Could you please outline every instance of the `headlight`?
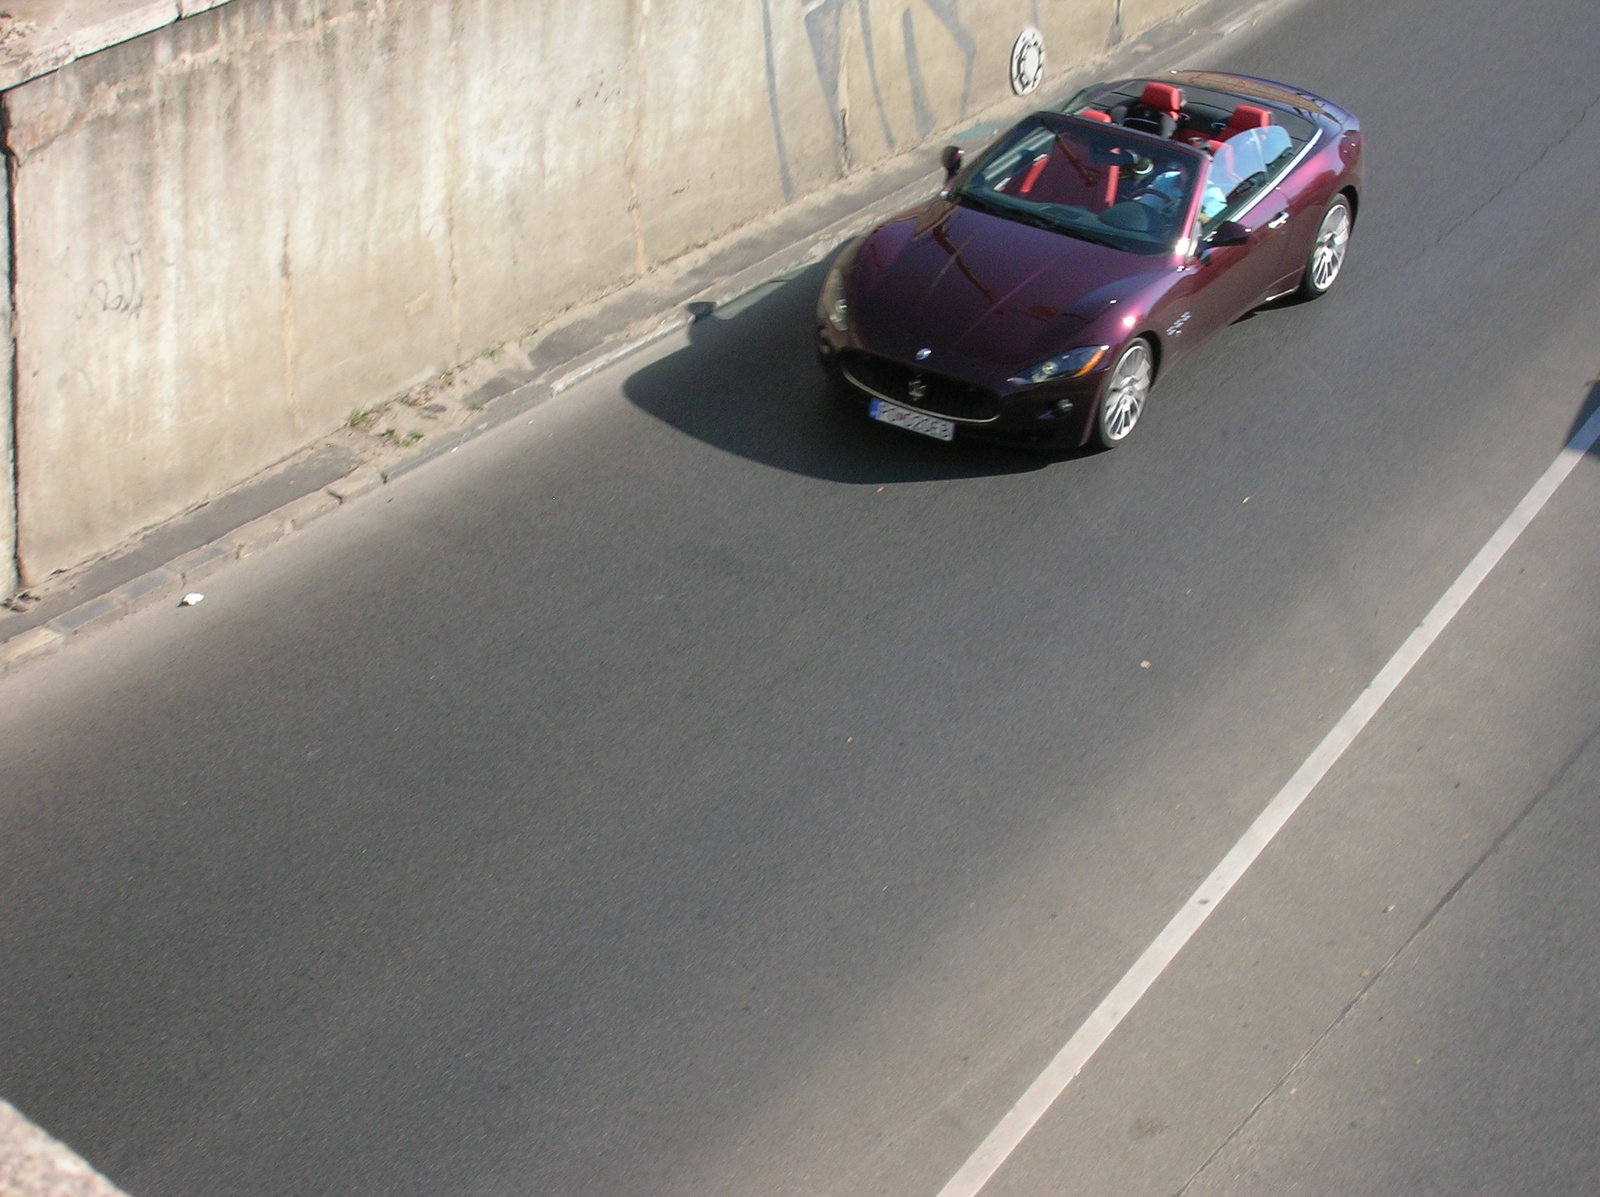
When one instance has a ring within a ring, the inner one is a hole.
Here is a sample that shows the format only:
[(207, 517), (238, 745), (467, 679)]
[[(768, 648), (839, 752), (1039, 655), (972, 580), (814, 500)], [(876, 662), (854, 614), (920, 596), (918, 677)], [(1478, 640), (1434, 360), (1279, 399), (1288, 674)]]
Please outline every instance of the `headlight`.
[(1094, 369), (1109, 352), (1110, 347), (1102, 345), (1080, 347), (1046, 361), (1008, 380), (1010, 384), (1019, 386), (1036, 385), (1055, 379), (1067, 379), (1079, 377)]
[(846, 244), (835, 259), (822, 288), (818, 303), (818, 317), (838, 332), (848, 332), (850, 322), (846, 294), (846, 279), (864, 242), (863, 238), (857, 238)]
[(818, 303), (819, 316), (838, 332), (846, 332), (849, 326), (848, 309), (845, 293), (845, 284), (842, 272), (837, 266), (830, 270), (822, 289)]

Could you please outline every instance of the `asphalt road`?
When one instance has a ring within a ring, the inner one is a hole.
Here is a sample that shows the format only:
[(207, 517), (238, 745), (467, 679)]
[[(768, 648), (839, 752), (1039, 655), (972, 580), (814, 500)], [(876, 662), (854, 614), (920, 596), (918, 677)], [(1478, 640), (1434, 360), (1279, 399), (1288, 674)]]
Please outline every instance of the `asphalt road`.
[[(1369, 136), (1368, 185), (1345, 277), (1327, 300), (1255, 313), (1160, 383), (1135, 441), (1112, 453), (1051, 459), (940, 445), (868, 424), (830, 403), (808, 354), (815, 270), (726, 311), (209, 581), (201, 607), (150, 611), (0, 684), (0, 1093), (137, 1197), (189, 1194), (881, 1194), (933, 1196), (1338, 718), (1548, 465), (1587, 409), (1600, 359), (1600, 251), (1591, 198), (1600, 160), (1600, 23), (1591, 0), (1319, 0), (1224, 44), (1209, 64), (1302, 82), (1357, 111)], [(1586, 459), (1283, 833), (992, 1181), (985, 1194), (1572, 1192), (1600, 1190), (1600, 873), (1599, 462)]]

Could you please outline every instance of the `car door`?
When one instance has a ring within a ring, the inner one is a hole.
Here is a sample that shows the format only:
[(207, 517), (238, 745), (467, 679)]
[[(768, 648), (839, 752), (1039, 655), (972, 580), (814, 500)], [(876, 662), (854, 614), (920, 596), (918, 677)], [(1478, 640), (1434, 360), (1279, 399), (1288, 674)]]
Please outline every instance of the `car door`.
[(1190, 316), (1180, 330), (1196, 342), (1227, 326), (1266, 298), (1284, 273), (1283, 262), (1287, 211), (1274, 190), (1248, 211), (1240, 213), (1235, 223), (1243, 228), (1246, 240), (1240, 245), (1199, 245), (1184, 268), (1192, 281), (1189, 308)]
[(1339, 184), (1339, 175), (1329, 167), (1324, 155), (1316, 154), (1300, 164), (1279, 186), (1289, 218), (1284, 233), (1285, 243), (1283, 266), (1286, 276), (1279, 289), (1294, 286), (1306, 263), (1324, 214)]
[[(1181, 277), (1160, 314), (1170, 351), (1178, 357), (1267, 298), (1291, 268), (1286, 263), (1287, 229), (1290, 219), (1287, 197), (1277, 188), (1266, 190), (1269, 162), (1263, 151), (1275, 145), (1258, 130), (1249, 130), (1218, 147), (1209, 165), (1195, 237), (1196, 246), (1181, 269)], [(1229, 222), (1242, 230), (1244, 241), (1232, 245), (1212, 244), (1210, 238)]]

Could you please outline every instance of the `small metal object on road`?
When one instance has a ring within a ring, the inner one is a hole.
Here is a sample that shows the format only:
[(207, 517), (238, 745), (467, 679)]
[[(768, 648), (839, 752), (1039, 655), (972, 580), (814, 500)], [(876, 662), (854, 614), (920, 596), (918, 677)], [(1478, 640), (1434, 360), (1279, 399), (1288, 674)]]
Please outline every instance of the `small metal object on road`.
[(179, 607), (192, 607), (198, 605), (205, 597), (201, 592), (189, 592), (184, 595), (180, 601)]

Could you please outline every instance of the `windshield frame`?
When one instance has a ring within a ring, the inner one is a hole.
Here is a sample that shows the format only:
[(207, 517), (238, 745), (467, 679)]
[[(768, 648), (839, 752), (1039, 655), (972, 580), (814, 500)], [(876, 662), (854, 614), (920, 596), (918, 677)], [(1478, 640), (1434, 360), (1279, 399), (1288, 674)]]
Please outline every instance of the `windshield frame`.
[[(942, 193), (944, 199), (1006, 219), (1043, 228), (1061, 235), (1138, 256), (1148, 257), (1184, 251), (1191, 236), (1209, 163), (1208, 156), (1190, 145), (1138, 131), (1053, 111), (1036, 111), (1010, 127), (952, 178)], [(1092, 229), (1051, 220), (1043, 205), (1032, 205), (987, 186), (979, 190), (974, 184), (998, 156), (1013, 146), (1021, 134), (1039, 125), (1058, 135), (1064, 132), (1105, 140), (1139, 155), (1178, 161), (1187, 170), (1186, 193), (1165, 238), (1147, 243), (1132, 233), (1122, 234), (1114, 227)]]

